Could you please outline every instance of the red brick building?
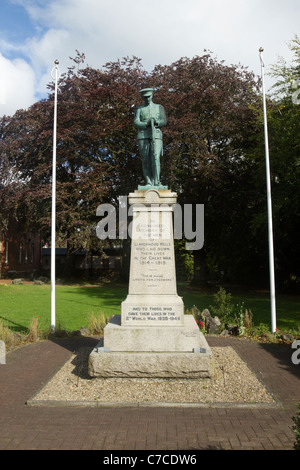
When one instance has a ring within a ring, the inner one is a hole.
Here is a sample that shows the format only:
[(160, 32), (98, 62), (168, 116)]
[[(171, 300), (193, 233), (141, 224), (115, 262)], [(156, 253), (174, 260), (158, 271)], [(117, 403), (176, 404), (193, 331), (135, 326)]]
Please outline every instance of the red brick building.
[(41, 238), (39, 234), (30, 232), (24, 233), (19, 229), (17, 221), (11, 220), (8, 225), (8, 229), (0, 228), (0, 278), (10, 278), (27, 277), (32, 278), (40, 275), (41, 269)]

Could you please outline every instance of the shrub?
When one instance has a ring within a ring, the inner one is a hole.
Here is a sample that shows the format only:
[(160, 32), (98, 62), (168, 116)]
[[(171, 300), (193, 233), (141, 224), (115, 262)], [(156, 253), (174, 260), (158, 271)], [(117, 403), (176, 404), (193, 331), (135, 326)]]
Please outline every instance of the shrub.
[(235, 318), (237, 325), (238, 323), (239, 333), (241, 335), (245, 335), (252, 331), (253, 327), (252, 316), (253, 318), (252, 311), (245, 308), (244, 303), (243, 301), (241, 304), (237, 305), (237, 313), (235, 314)]
[(250, 330), (253, 326), (253, 320), (252, 322), (253, 315), (251, 310), (246, 309), (245, 311), (244, 320), (244, 328), (245, 326), (246, 330)]
[(20, 335), (16, 334), (5, 325), (1, 319), (0, 322), (0, 340), (4, 341), (6, 348), (9, 349), (16, 346), (20, 341)]
[(34, 342), (43, 337), (44, 336), (39, 324), (39, 316), (31, 318), (30, 323), (29, 329), (27, 337), (28, 342), (29, 341)]
[(191, 309), (190, 313), (189, 311), (188, 313), (192, 314), (199, 328), (204, 334), (206, 333), (205, 324), (205, 319), (200, 310), (194, 305)]
[(256, 335), (266, 335), (270, 333), (270, 329), (269, 325), (264, 323), (260, 323), (258, 326), (254, 327), (254, 331)]
[(226, 292), (224, 288), (220, 287), (219, 291), (215, 295), (214, 293), (214, 298), (215, 304), (209, 307), (210, 309), (220, 320), (222, 328), (224, 328), (226, 323), (233, 317), (234, 311), (234, 306), (232, 302), (232, 298), (231, 294)]
[(89, 316), (89, 328), (92, 334), (97, 335), (102, 334), (103, 330), (106, 325), (108, 321), (104, 313), (101, 312), (98, 314), (91, 313)]

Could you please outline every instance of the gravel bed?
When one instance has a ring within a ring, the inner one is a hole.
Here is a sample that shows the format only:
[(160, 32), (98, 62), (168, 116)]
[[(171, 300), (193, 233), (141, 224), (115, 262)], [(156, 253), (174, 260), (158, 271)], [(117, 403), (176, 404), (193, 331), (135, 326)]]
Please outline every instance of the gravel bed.
[(276, 404), (275, 400), (232, 347), (211, 347), (215, 360), (215, 375), (213, 379), (160, 379), (90, 378), (87, 369), (88, 357), (92, 349), (84, 347), (79, 350), (77, 354), (72, 356), (54, 376), (30, 401), (31, 405), (40, 405), (52, 403), (74, 403), (89, 404), (93, 403), (99, 405), (107, 403), (124, 404), (160, 403), (171, 404), (214, 404), (218, 403), (261, 404)]

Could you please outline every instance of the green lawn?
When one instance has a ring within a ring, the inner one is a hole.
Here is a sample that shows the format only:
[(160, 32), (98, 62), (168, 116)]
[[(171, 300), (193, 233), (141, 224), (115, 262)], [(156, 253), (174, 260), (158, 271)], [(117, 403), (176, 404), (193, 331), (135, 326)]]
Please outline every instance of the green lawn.
[[(103, 312), (107, 316), (120, 313), (121, 302), (127, 297), (127, 286), (122, 287), (110, 286), (106, 287), (88, 286), (66, 286), (56, 285), (56, 327), (71, 330), (79, 329), (82, 325), (88, 327), (88, 319), (90, 314)], [(9, 285), (0, 285), (0, 318), (7, 326), (16, 331), (27, 331), (32, 317), (39, 317), (40, 327), (46, 331), (50, 329), (51, 301), (51, 290), (50, 285), (35, 286), (30, 284), (18, 285), (7, 284)], [(277, 328), (287, 331), (291, 329), (297, 330), (300, 325), (300, 296), (288, 296), (278, 295), (276, 299), (277, 311)], [(268, 294), (261, 294), (247, 293), (243, 295), (232, 295), (232, 300), (235, 305), (244, 302), (245, 307), (252, 310), (253, 315), (253, 321), (256, 326), (262, 323), (271, 324), (270, 301)], [(201, 311), (213, 304), (213, 291), (209, 292), (194, 291), (183, 285), (179, 285), (178, 292), (183, 298), (186, 309), (196, 305)]]
[[(56, 298), (56, 326), (63, 329), (72, 330), (78, 329), (82, 326), (88, 326), (88, 318), (90, 314), (102, 312), (109, 316), (120, 312), (120, 304), (127, 294), (127, 290), (120, 288), (109, 288), (77, 286), (63, 286), (57, 285), (55, 290)], [(39, 317), (39, 321), (41, 328), (45, 330), (50, 329), (51, 305), (51, 289), (50, 285), (44, 285), (40, 286), (32, 285), (0, 285), (0, 318), (12, 329), (19, 331), (25, 331), (29, 326), (31, 317)]]

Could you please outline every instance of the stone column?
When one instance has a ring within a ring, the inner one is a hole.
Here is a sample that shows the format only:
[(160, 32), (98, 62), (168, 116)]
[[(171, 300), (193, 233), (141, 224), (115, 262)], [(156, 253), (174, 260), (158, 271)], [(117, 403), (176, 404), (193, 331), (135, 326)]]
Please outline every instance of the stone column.
[(182, 299), (177, 295), (175, 260), (173, 231), (172, 206), (177, 202), (177, 195), (169, 190), (160, 191), (151, 189), (146, 191), (137, 191), (129, 195), (129, 202), (131, 206), (133, 218), (130, 229), (131, 240), (131, 257), (128, 296), (122, 304), (121, 325), (158, 326), (162, 327), (171, 326), (183, 326), (184, 318), (184, 308)]

